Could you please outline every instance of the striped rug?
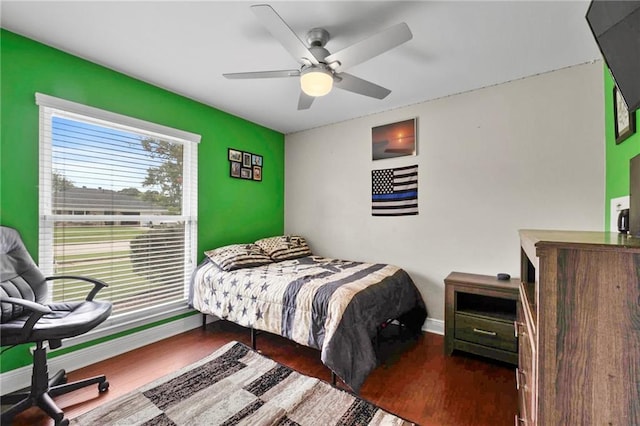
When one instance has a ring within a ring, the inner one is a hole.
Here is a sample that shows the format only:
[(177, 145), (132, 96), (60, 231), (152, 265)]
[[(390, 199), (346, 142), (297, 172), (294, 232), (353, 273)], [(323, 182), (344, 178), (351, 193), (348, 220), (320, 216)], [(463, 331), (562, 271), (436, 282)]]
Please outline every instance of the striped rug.
[(71, 425), (300, 425), (412, 425), (368, 402), (318, 379), (303, 375), (259, 354), (244, 344), (235, 341), (227, 344), (209, 356), (197, 362), (71, 420)]

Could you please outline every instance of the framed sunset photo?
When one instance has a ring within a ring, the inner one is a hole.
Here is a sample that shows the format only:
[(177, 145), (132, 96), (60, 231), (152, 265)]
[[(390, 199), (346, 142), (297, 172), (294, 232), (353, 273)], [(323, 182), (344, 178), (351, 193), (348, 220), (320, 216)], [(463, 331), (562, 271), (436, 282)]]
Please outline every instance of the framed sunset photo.
[(372, 129), (372, 160), (376, 160), (406, 156), (416, 156), (416, 118), (406, 120), (374, 127)]

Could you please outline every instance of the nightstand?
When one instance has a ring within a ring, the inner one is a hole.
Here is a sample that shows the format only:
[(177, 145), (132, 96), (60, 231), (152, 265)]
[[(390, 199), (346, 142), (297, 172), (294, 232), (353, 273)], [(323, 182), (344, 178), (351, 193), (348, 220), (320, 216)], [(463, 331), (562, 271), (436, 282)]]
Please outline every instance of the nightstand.
[(518, 361), (518, 341), (515, 334), (514, 323), (516, 321), (517, 303), (519, 296), (519, 279), (499, 280), (494, 276), (455, 272), (451, 272), (445, 280), (445, 353), (450, 356), (454, 350), (458, 350), (517, 365)]

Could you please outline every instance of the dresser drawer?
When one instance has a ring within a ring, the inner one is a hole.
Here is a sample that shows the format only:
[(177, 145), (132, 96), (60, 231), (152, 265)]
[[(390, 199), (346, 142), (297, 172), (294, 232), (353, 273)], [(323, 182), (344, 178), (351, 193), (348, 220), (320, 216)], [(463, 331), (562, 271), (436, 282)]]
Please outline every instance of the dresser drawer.
[(488, 319), (462, 313), (457, 313), (455, 316), (455, 338), (493, 348), (514, 352), (518, 352), (517, 341), (514, 332), (514, 326), (512, 322), (507, 322), (498, 320)]

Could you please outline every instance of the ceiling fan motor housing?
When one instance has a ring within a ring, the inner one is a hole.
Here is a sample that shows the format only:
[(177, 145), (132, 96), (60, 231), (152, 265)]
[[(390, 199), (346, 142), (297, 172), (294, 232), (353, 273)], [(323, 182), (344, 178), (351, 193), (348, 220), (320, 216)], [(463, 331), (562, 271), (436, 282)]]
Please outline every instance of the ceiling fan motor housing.
[(307, 34), (307, 41), (309, 45), (309, 50), (314, 56), (317, 61), (324, 63), (325, 58), (330, 55), (330, 52), (324, 47), (328, 41), (330, 37), (329, 33), (325, 29), (319, 28), (312, 28)]
[(307, 41), (310, 46), (317, 46), (324, 47), (330, 38), (330, 34), (325, 29), (321, 28), (314, 28), (309, 30), (307, 34)]

